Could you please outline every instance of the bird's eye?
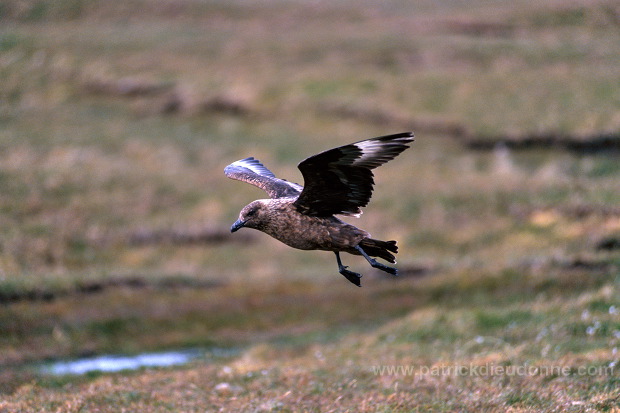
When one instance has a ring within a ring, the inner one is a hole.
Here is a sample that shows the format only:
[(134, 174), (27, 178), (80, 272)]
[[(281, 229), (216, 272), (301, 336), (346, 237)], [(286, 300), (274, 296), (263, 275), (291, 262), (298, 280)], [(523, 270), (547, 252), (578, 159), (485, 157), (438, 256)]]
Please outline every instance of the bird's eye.
[(253, 210), (249, 210), (246, 214), (247, 217), (250, 217), (255, 215), (256, 211), (256, 209), (251, 209)]

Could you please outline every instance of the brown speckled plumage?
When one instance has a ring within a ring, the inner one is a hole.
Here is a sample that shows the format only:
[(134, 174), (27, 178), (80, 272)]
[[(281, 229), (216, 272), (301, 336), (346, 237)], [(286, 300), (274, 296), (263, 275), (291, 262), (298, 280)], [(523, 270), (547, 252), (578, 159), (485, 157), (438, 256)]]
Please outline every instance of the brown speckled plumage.
[(381, 241), (370, 238), (370, 234), (335, 217), (334, 214), (358, 216), (370, 200), (374, 183), (372, 170), (395, 157), (407, 148), (413, 137), (413, 133), (401, 133), (362, 141), (332, 149), (313, 156), (301, 162), (299, 166), (305, 181), (305, 186), (279, 179), (256, 159), (248, 158), (233, 163), (225, 168), (225, 174), (230, 178), (246, 182), (265, 190), (270, 198), (253, 201), (242, 209), (238, 219), (231, 228), (232, 233), (243, 227), (257, 229), (294, 248), (305, 250), (318, 250), (333, 251), (336, 255), (340, 273), (359, 287), (361, 275), (348, 270), (341, 262), (339, 252), (364, 256), (372, 266), (397, 276), (397, 270), (378, 262), (370, 257), (380, 257), (394, 264), (397, 250), (396, 241)]

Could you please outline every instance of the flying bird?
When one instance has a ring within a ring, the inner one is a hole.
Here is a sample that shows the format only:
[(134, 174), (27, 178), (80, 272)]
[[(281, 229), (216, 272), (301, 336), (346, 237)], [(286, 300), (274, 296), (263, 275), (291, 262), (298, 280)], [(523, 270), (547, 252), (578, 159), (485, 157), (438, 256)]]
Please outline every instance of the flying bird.
[(355, 285), (361, 286), (361, 275), (350, 270), (341, 262), (340, 251), (363, 256), (371, 266), (396, 276), (397, 269), (378, 262), (373, 257), (378, 257), (395, 264), (396, 241), (383, 241), (371, 238), (369, 233), (341, 220), (333, 215), (341, 215), (358, 217), (371, 198), (374, 182), (372, 170), (393, 159), (407, 148), (409, 143), (413, 141), (413, 133), (408, 132), (369, 139), (331, 149), (305, 159), (298, 165), (304, 180), (304, 186), (278, 178), (255, 158), (251, 157), (237, 161), (227, 166), (224, 171), (229, 178), (249, 183), (264, 190), (271, 198), (255, 200), (242, 209), (238, 220), (231, 226), (231, 233), (245, 227), (257, 229), (294, 248), (305, 250), (318, 250), (333, 251), (336, 256), (339, 272)]

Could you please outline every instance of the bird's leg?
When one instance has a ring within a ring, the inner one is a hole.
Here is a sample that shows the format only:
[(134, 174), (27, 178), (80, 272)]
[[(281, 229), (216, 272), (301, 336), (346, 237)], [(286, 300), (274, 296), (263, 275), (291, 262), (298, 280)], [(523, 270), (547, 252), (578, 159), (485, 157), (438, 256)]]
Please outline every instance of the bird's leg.
[(398, 275), (398, 271), (396, 268), (387, 266), (383, 264), (378, 262), (374, 259), (369, 256), (358, 244), (355, 248), (355, 249), (360, 252), (363, 257), (368, 261), (373, 268), (376, 268), (393, 275)]
[(340, 256), (338, 251), (334, 251), (336, 256), (340, 274), (341, 274), (351, 282), (359, 287), (361, 287), (361, 283), (360, 279), (362, 275), (346, 269), (349, 267), (343, 265), (341, 261)]

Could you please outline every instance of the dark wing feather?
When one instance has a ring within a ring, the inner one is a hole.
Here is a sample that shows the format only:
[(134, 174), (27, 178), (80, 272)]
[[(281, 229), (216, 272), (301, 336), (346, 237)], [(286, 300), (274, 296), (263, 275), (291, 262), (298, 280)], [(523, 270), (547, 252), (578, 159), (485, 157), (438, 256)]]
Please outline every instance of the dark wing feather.
[(304, 188), (294, 204), (301, 213), (313, 216), (329, 216), (334, 214), (357, 215), (361, 213), (360, 208), (366, 206), (371, 198), (374, 182), (372, 170), (394, 158), (410, 146), (406, 145), (413, 140), (413, 133), (403, 133), (370, 139), (332, 149), (310, 157), (301, 162), (298, 166), (304, 178)]
[(252, 157), (249, 157), (235, 162), (227, 166), (224, 171), (229, 178), (249, 183), (262, 189), (272, 198), (297, 197), (302, 191), (303, 187), (297, 184), (276, 178), (274, 174), (257, 160)]

